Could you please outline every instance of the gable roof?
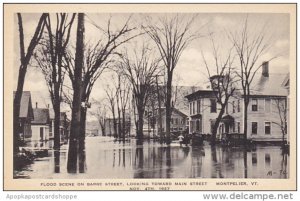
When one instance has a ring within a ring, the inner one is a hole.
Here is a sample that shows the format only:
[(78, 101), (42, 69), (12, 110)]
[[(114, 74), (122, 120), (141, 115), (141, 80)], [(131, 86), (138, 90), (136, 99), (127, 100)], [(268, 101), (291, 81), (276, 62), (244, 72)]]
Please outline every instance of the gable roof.
[(34, 120), (30, 123), (35, 124), (48, 124), (50, 120), (49, 111), (49, 109), (41, 108), (35, 108), (34, 110), (33, 108)]
[[(187, 115), (179, 110), (175, 108), (172, 108), (172, 112), (174, 112), (180, 115), (180, 116), (187, 117)], [(161, 108), (162, 115), (164, 115), (166, 111), (166, 108)], [(158, 111), (158, 108), (157, 109)], [(158, 114), (157, 115), (158, 117)]]
[[(32, 107), (31, 95), (30, 91), (23, 91), (22, 94), (20, 105), (20, 111), (19, 118), (29, 118), (33, 119), (34, 117)], [(16, 92), (14, 90), (13, 94), (14, 98)]]
[(211, 98), (215, 97), (215, 94), (213, 93), (216, 93), (212, 90), (199, 90), (195, 92), (185, 96), (188, 100), (193, 100), (200, 97), (207, 98)]
[(250, 95), (251, 93), (251, 96), (261, 95), (266, 96), (287, 96), (288, 94), (288, 90), (284, 87), (282, 85), (287, 76), (287, 74), (269, 74), (269, 77), (261, 76), (263, 75), (259, 76), (254, 77), (254, 78), (251, 85), (252, 85)]

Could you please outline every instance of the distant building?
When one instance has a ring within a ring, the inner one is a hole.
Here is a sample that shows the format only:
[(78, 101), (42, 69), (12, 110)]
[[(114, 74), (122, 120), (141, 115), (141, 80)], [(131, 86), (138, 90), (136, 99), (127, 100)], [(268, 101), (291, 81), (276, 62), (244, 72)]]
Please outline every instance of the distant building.
[[(257, 74), (254, 78), (251, 85), (250, 102), (248, 107), (247, 134), (247, 139), (255, 141), (278, 141), (287, 140), (287, 136), (283, 136), (281, 129), (283, 125), (286, 126), (287, 122), (283, 121), (283, 116), (289, 116), (285, 114), (288, 110), (288, 103), (287, 99), (288, 95), (288, 87), (289, 79), (286, 74), (269, 74), (269, 62), (264, 62), (262, 66), (262, 75)], [(188, 100), (190, 109), (190, 128), (189, 133), (197, 132), (206, 134), (211, 133), (211, 129), (217, 117), (220, 106), (217, 102), (215, 96), (216, 91), (210, 90), (199, 90), (186, 96)], [(226, 108), (218, 130), (217, 137), (221, 138), (222, 134), (243, 133), (244, 118), (244, 98), (241, 90), (239, 88), (233, 97), (230, 98)]]
[(31, 123), (32, 133), (31, 142), (31, 146), (36, 147), (45, 147), (47, 142), (49, 139), (49, 128), (50, 122), (49, 109), (47, 108), (38, 108), (38, 103), (36, 103), (36, 108), (33, 109), (34, 119)]
[[(59, 124), (60, 142), (63, 143), (67, 143), (69, 137), (70, 131), (70, 121), (67, 116), (66, 113), (67, 112), (60, 112), (60, 126)], [(49, 133), (49, 139), (54, 139), (54, 111), (52, 110), (50, 110), (50, 123), (49, 128), (50, 126)]]
[[(177, 132), (181, 132), (186, 131), (187, 127), (187, 120), (188, 116), (182, 112), (175, 108), (172, 108), (170, 127), (170, 131), (175, 133)], [(161, 108), (162, 124), (162, 132), (166, 132), (166, 110), (165, 108)], [(155, 126), (156, 134), (158, 134), (157, 131), (159, 127), (159, 122), (158, 109), (157, 109), (155, 117)]]
[[(105, 121), (105, 135), (108, 136), (118, 136), (119, 131), (119, 120), (117, 116), (116, 119), (116, 131), (114, 127), (114, 122), (113, 118), (106, 118)], [(130, 135), (131, 135), (131, 123), (129, 115), (126, 115), (125, 122), (125, 132), (127, 136)], [(122, 118), (120, 119), (121, 125), (121, 129), (123, 129), (123, 120)]]
[[(31, 122), (34, 118), (32, 104), (31, 95), (30, 91), (23, 91), (20, 104), (20, 110), (19, 119), (20, 127), (20, 131), (19, 136), (20, 134), (20, 139), (25, 142), (26, 141), (30, 140), (30, 139), (32, 136)], [(14, 93), (14, 97), (15, 95), (15, 91)]]

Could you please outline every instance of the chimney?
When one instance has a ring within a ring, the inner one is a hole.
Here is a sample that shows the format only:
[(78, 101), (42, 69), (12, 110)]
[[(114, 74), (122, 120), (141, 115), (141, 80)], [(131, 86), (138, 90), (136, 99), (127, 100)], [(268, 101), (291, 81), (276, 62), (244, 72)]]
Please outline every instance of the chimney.
[(47, 109), (49, 109), (49, 104), (47, 104)]
[(269, 77), (269, 62), (268, 61), (264, 61), (262, 64), (262, 76), (267, 77)]
[(36, 102), (36, 108), (38, 108), (38, 102)]

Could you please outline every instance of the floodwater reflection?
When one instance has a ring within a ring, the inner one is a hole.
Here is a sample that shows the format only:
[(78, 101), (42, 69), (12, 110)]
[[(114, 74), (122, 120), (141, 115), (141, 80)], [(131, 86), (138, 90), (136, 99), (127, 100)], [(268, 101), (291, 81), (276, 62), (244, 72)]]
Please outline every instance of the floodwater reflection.
[[(184, 147), (174, 143), (169, 146), (160, 144), (152, 141), (146, 141), (142, 144), (133, 140), (120, 143), (108, 137), (87, 137), (85, 149), (79, 153), (79, 173), (75, 174), (68, 174), (66, 170), (67, 152), (67, 147), (62, 147), (61, 151), (50, 151), (49, 157), (40, 158), (17, 174), (24, 176), (22, 178), (64, 178), (68, 179), (73, 178), (100, 178), (198, 178), (289, 178), (289, 156), (282, 153), (280, 146), (258, 146), (253, 150), (247, 150), (243, 148), (234, 148), (218, 146), (213, 147), (207, 144), (197, 147)], [(277, 174), (270, 174), (270, 172), (277, 172)]]

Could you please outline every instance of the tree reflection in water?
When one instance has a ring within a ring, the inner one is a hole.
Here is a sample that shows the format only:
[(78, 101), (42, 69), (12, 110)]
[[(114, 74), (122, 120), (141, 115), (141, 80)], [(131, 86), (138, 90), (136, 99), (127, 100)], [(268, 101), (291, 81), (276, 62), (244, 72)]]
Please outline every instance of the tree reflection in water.
[[(80, 152), (79, 169), (81, 173), (86, 173), (82, 176), (74, 176), (74, 174), (68, 174), (66, 170), (66, 147), (58, 151), (49, 152), (51, 156), (35, 160), (33, 164), (16, 173), (17, 174), (27, 178), (76, 178), (80, 177), (85, 178), (184, 178), (283, 178), (289, 178), (289, 155), (281, 152), (281, 146), (267, 146), (261, 145), (256, 147), (256, 149), (248, 150), (241, 147), (224, 147), (217, 145), (213, 147), (206, 143), (202, 146), (181, 147), (174, 143), (170, 146), (152, 141), (138, 142), (134, 140), (119, 143), (108, 137), (93, 137), (87, 138), (86, 145), (86, 149)], [(271, 170), (282, 170), (282, 174), (272, 175), (266, 174)]]
[(54, 172), (56, 173), (60, 173), (60, 151), (58, 150), (54, 150)]

